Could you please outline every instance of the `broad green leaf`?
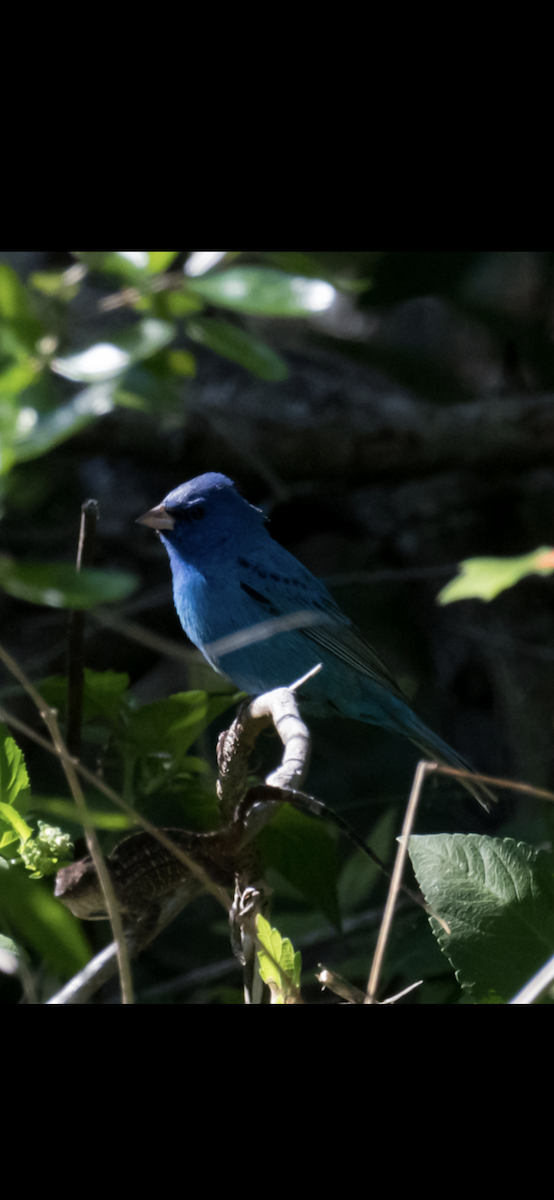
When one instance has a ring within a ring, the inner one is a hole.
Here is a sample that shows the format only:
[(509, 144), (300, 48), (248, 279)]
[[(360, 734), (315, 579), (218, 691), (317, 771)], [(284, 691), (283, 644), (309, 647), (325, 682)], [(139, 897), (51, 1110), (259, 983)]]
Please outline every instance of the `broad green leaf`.
[(30, 784), (23, 753), (11, 736), (5, 725), (0, 725), (0, 799), (9, 806), (15, 806), (20, 813), (26, 813), (28, 806)]
[(409, 852), (418, 882), (430, 908), (448, 924), (449, 935), (435, 918), (430, 918), (431, 927), (441, 948), (451, 963), (461, 986), (476, 1002), (496, 994), (507, 1002), (554, 952), (554, 857), (523, 843), (479, 835), (442, 834), (410, 837)]
[(77, 572), (74, 567), (64, 564), (44, 564), (18, 563), (6, 557), (0, 557), (0, 587), (15, 597), (29, 602), (60, 608), (87, 609), (99, 604), (112, 603), (126, 598), (137, 589), (139, 582), (136, 576), (126, 572), (87, 568)]
[(144, 284), (149, 263), (148, 251), (130, 251), (126, 252), (108, 251), (74, 251), (73, 253), (91, 270), (120, 277), (129, 284), (139, 287)]
[[(106, 717), (112, 722), (116, 721), (121, 711), (130, 680), (129, 674), (110, 671), (99, 672), (85, 667), (84, 674), (82, 717), (84, 722), (100, 717)], [(65, 676), (59, 675), (49, 677), (41, 681), (38, 690), (48, 704), (57, 709), (63, 717), (65, 713), (67, 698), (67, 680)]]
[(468, 598), (479, 598), (488, 602), (502, 591), (515, 585), (521, 579), (530, 574), (548, 575), (554, 570), (554, 551), (549, 547), (541, 547), (530, 554), (509, 558), (478, 558), (466, 560), (460, 564), (461, 574), (449, 583), (439, 594), (437, 600), (441, 605)]
[(300, 987), (301, 961), (301, 952), (295, 953), (290, 939), (282, 938), (278, 930), (271, 927), (267, 920), (259, 913), (256, 922), (257, 934), (263, 949), (258, 951), (261, 978), (271, 989), (273, 1003), (285, 1003), (287, 998), (293, 995), (293, 990)]
[(0, 264), (0, 323), (4, 322), (8, 325), (15, 336), (20, 347), (32, 351), (43, 332), (42, 325), (34, 315), (27, 290), (21, 282), (16, 272), (6, 264)]
[(266, 866), (276, 869), (308, 902), (326, 915), (335, 927), (340, 928), (340, 916), (336, 888), (337, 866), (336, 844), (323, 822), (306, 816), (284, 803), (268, 826), (262, 829), (257, 839)]
[(173, 695), (169, 698), (146, 705), (130, 715), (125, 731), (125, 741), (140, 755), (168, 753), (175, 760), (183, 759), (190, 747), (214, 718), (236, 703), (237, 696), (233, 693), (223, 695), (211, 694), (201, 691), (192, 691)]
[(263, 342), (228, 322), (205, 317), (198, 317), (186, 323), (186, 332), (191, 339), (223, 356), (243, 366), (259, 377), (272, 381), (288, 379), (288, 368), (284, 359)]
[(21, 359), (10, 367), (0, 373), (0, 401), (6, 400), (10, 401), (35, 382), (40, 366), (35, 357), (30, 356), (25, 359)]
[(179, 251), (148, 251), (148, 268), (149, 273), (160, 273), (168, 270), (171, 264), (178, 255)]
[(50, 968), (64, 978), (70, 977), (83, 967), (91, 957), (90, 949), (77, 920), (51, 893), (51, 885), (31, 880), (22, 867), (13, 867), (8, 870), (0, 870), (0, 920), (3, 926), (17, 934), (24, 943), (33, 947)]
[(336, 296), (335, 289), (326, 281), (291, 275), (271, 268), (244, 265), (202, 277), (187, 279), (187, 288), (210, 303), (253, 315), (291, 317), (304, 316), (323, 311), (330, 307)]
[(175, 336), (175, 328), (171, 323), (154, 318), (141, 319), (133, 328), (123, 332), (109, 342), (97, 343), (81, 353), (65, 357), (56, 358), (52, 362), (52, 369), (57, 373), (73, 381), (89, 383), (100, 383), (117, 378), (131, 366), (152, 356), (169, 344)]
[(26, 461), (45, 454), (57, 445), (80, 432), (99, 417), (111, 411), (113, 407), (113, 383), (93, 385), (81, 393), (71, 402), (42, 417), (30, 406), (21, 410), (13, 446), (16, 461)]

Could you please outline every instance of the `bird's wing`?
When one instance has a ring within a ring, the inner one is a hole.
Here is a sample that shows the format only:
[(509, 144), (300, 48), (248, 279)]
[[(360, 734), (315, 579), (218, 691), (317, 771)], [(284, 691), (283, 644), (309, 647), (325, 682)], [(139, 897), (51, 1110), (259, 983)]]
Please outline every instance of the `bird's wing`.
[(384, 687), (405, 703), (407, 699), (387, 667), (369, 644), (352, 624), (341, 623), (340, 625), (317, 625), (303, 630), (303, 635), (342, 661), (347, 665)]
[(407, 700), (391, 673), (370, 645), (345, 615), (322, 583), (314, 577), (295, 559), (279, 547), (282, 555), (276, 556), (275, 571), (265, 565), (261, 567), (255, 559), (239, 559), (239, 585), (248, 596), (258, 604), (265, 617), (279, 617), (308, 610), (318, 617), (318, 621), (298, 630), (302, 635), (352, 668), (384, 687), (402, 701)]

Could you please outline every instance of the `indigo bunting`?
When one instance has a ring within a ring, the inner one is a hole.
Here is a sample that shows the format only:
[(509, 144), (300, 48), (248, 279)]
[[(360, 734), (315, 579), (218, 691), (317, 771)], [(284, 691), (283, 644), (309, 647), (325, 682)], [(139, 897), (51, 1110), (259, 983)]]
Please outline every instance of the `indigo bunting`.
[[(224, 673), (242, 690), (253, 696), (293, 683), (321, 662), (324, 668), (302, 686), (299, 697), (302, 710), (317, 716), (348, 717), (374, 724), (410, 739), (428, 758), (467, 770), (467, 763), (419, 719), (386, 666), (319, 581), (266, 531), (264, 514), (240, 496), (231, 480), (218, 473), (206, 473), (172, 490), (160, 504), (140, 518), (138, 522), (157, 529), (170, 557), (175, 605), (183, 629), (215, 670)], [(487, 788), (468, 780), (464, 784), (486, 809), (492, 797)], [(242, 643), (230, 648), (227, 638), (247, 630)]]

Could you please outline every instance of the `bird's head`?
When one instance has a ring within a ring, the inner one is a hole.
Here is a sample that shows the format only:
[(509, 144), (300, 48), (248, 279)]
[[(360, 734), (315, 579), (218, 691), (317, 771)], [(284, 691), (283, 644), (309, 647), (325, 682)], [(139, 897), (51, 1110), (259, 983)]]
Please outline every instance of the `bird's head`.
[(244, 533), (245, 529), (258, 530), (263, 526), (263, 514), (240, 496), (231, 480), (224, 475), (209, 472), (180, 485), (166, 496), (162, 503), (138, 518), (138, 522), (157, 530), (165, 543), (189, 557), (197, 550), (206, 553), (229, 544), (231, 539)]

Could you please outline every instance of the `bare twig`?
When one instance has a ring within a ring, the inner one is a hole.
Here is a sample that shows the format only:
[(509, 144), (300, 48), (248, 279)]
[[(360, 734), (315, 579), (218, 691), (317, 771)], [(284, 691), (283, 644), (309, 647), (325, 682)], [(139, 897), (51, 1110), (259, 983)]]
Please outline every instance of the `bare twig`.
[[(68, 627), (67, 670), (67, 709), (66, 742), (70, 754), (76, 756), (80, 755), (81, 741), (82, 707), (84, 683), (84, 647), (85, 613), (82, 609), (71, 610)], [(99, 514), (97, 501), (92, 499), (84, 502), (81, 509), (81, 524), (76, 566), (78, 572), (84, 567), (90, 566), (93, 560), (96, 526)]]
[(375, 996), (396, 902), (407, 853), (409, 837), (412, 829), (422, 788), (426, 775), (436, 770), (436, 764), (424, 761), (420, 761), (416, 769), (414, 780), (407, 808), (392, 875), (387, 900), (368, 982), (366, 1003), (375, 1003)]
[(509, 1002), (511, 1005), (530, 1004), (554, 981), (554, 955), (546, 963), (525, 985)]

